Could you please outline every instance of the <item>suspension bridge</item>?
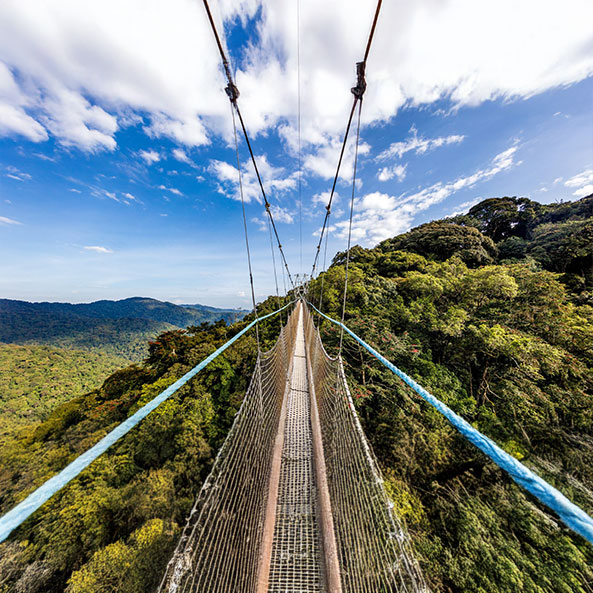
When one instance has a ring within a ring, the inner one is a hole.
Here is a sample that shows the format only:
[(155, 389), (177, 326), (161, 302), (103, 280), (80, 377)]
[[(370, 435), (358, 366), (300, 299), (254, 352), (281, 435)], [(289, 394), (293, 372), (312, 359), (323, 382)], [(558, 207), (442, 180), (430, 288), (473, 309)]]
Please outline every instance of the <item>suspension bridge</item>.
[[(362, 100), (366, 88), (365, 69), (381, 5), (377, 4), (363, 60), (357, 64), (353, 99), (331, 192), (315, 253), (311, 277), (317, 272), (324, 238), (326, 251), (332, 202), (351, 124), (358, 109), (349, 227), (341, 322), (322, 313), (323, 277), (318, 307), (308, 301), (308, 284), (291, 274), (238, 103), (239, 94), (207, 0), (203, 0), (228, 82), (226, 92), (231, 104), (242, 202), (243, 194), (236, 117), (250, 154), (268, 217), (272, 255), (275, 241), (283, 271), (290, 281), (292, 302), (265, 316), (258, 315), (244, 205), (243, 214), (248, 268), (255, 319), (242, 330), (0, 518), (0, 543), (100, 456), (247, 332), (255, 329), (258, 353), (250, 384), (232, 426), (202, 487), (159, 586), (159, 593), (428, 593), (428, 586), (414, 555), (410, 539), (386, 492), (379, 465), (366, 438), (349, 391), (341, 356), (344, 335), (356, 341), (448, 420), (467, 439), (578, 534), (593, 544), (593, 519), (545, 481), (446, 406), (345, 325), (351, 233)], [(261, 351), (258, 325), (286, 310), (289, 315), (271, 351)], [(313, 314), (340, 327), (339, 354), (332, 358), (325, 350)], [(277, 296), (278, 282), (273, 258)]]

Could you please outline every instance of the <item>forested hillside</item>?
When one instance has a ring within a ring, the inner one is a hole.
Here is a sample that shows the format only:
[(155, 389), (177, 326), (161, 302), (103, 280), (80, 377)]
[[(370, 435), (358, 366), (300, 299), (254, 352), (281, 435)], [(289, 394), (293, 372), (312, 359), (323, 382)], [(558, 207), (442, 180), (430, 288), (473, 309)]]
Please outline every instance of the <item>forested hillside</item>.
[(21, 346), (9, 344), (0, 344), (0, 445), (7, 434), (12, 434), (23, 426), (44, 420), (56, 406), (100, 386), (105, 378), (116, 370), (129, 364), (126, 359), (99, 352), (61, 349), (38, 345)]
[(20, 344), (44, 344), (58, 347), (101, 351), (133, 361), (141, 361), (147, 353), (147, 342), (163, 331), (222, 320), (233, 323), (244, 315), (245, 311), (212, 308), (200, 305), (180, 306), (152, 299), (135, 297), (118, 301), (99, 301), (88, 304), (50, 303), (33, 303), (4, 299), (0, 299), (0, 342)]
[[(525, 199), (505, 198), (483, 201), (464, 216), (423, 225), (370, 249), (354, 248), (350, 270), (346, 324), (461, 415), (592, 513), (593, 509), (593, 414), (592, 197), (573, 203), (542, 205)], [(0, 592), (137, 593), (154, 591), (196, 494), (233, 419), (253, 368), (255, 346), (253, 334), (240, 340), (38, 512), (0, 548)], [(593, 548), (559, 521), (456, 433), (447, 422), (366, 352), (346, 338), (343, 353), (347, 375), (363, 425), (383, 469), (388, 492), (411, 533), (415, 549), (433, 592), (441, 593), (590, 593), (593, 589)], [(58, 407), (44, 422), (26, 429), (0, 451), (0, 509), (7, 509), (243, 327), (242, 322), (227, 327), (222, 323), (166, 332), (151, 344), (147, 360), (109, 376), (102, 387)], [(324, 277), (322, 300), (320, 279), (311, 282), (309, 298), (331, 316), (339, 317), (345, 273), (344, 254), (338, 254)], [(326, 322), (321, 327), (327, 350), (336, 352), (338, 337), (335, 327)], [(278, 332), (279, 319), (262, 324), (263, 344), (270, 345)], [(262, 314), (278, 307), (275, 297), (262, 304)]]

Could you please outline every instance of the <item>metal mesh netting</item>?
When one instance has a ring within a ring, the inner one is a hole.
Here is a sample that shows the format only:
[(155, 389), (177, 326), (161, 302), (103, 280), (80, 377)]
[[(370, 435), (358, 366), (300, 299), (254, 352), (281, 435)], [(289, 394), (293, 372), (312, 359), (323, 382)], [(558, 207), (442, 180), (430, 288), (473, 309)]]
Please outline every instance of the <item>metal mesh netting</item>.
[(298, 316), (293, 312), (273, 348), (259, 355), (250, 385), (231, 429), (201, 490), (161, 584), (160, 591), (171, 593), (197, 592), (244, 593), (255, 590), (260, 558), (260, 549), (268, 489), (273, 447), (276, 436), (294, 343)]
[(387, 497), (379, 469), (362, 429), (346, 382), (341, 359), (332, 359), (325, 351), (318, 332), (307, 309), (303, 307), (307, 348), (312, 370), (312, 378), (319, 410), (328, 485), (337, 544), (343, 593), (368, 593), (405, 591), (423, 593), (428, 590), (410, 548), (409, 537), (401, 524), (391, 511), (392, 504)]
[(419, 593), (428, 591), (411, 552), (406, 531), (392, 515), (379, 470), (364, 435), (353, 406), (340, 359), (332, 359), (326, 353), (306, 306), (299, 302), (273, 349), (260, 355), (246, 396), (197, 500), (161, 585), (161, 593), (384, 593), (397, 591)]

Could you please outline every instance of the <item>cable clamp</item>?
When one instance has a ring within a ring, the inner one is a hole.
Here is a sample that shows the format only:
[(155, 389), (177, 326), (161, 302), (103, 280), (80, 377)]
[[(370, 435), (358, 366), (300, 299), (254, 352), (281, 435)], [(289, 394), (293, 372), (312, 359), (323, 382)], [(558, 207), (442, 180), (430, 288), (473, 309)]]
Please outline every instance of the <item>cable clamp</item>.
[(229, 98), (232, 103), (236, 103), (236, 102), (240, 95), (240, 93), (236, 85), (231, 81), (230, 80), (225, 90), (225, 91)]
[(356, 63), (357, 80), (357, 84), (355, 87), (351, 88), (351, 92), (360, 100), (363, 96), (367, 86), (365, 76), (365, 72), (366, 64), (364, 61)]

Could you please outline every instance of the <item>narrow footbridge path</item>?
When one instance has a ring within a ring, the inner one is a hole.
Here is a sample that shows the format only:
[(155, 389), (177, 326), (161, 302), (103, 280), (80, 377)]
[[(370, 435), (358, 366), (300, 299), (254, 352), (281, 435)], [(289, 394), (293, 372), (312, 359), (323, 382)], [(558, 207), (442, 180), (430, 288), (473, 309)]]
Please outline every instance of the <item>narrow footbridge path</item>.
[(356, 415), (340, 361), (327, 356), (306, 305), (299, 301), (273, 349), (259, 357), (251, 384), (232, 428), (201, 491), (161, 585), (161, 591), (171, 593), (343, 593), (410, 591), (420, 593), (427, 589), (409, 548), (407, 534), (392, 513), (379, 472)]
[(262, 588), (275, 593), (295, 590), (309, 593), (323, 591), (322, 551), (319, 524), (319, 511), (313, 452), (313, 442), (311, 422), (311, 404), (305, 347), (304, 327), (301, 314), (298, 322), (289, 391), (285, 402), (286, 412), (281, 419), (285, 426), (280, 426), (278, 446), (283, 439), (278, 486), (272, 481), (269, 501), (276, 494), (275, 512), (271, 512), (269, 522), (274, 521), (273, 538), (268, 584), (262, 574)]

